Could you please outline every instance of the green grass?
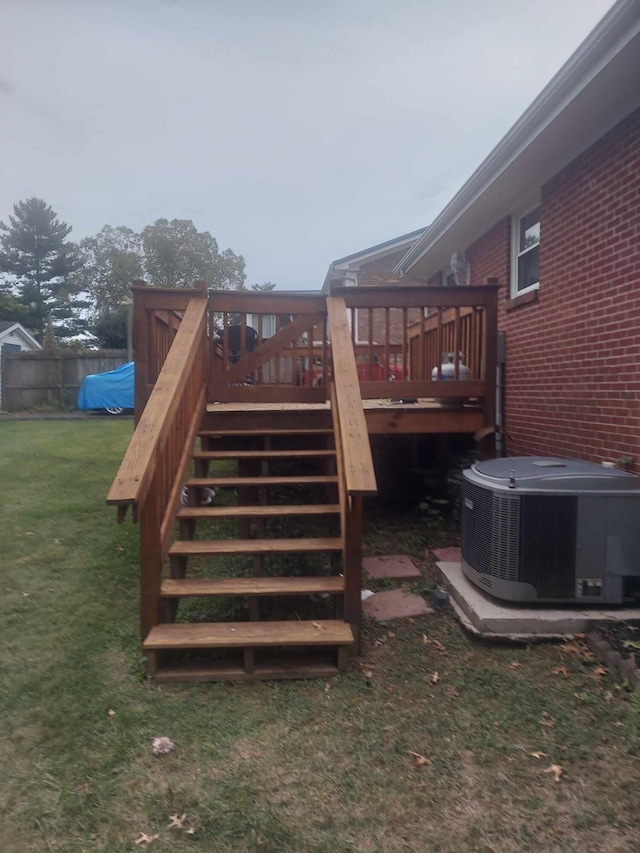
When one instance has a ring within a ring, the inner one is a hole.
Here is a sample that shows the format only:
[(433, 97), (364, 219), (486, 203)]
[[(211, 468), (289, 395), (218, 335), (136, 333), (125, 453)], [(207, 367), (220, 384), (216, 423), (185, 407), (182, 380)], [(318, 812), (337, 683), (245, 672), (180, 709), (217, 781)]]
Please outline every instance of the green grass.
[[(150, 849), (288, 853), (526, 851), (637, 851), (640, 847), (640, 815), (637, 808), (640, 768), (634, 702), (586, 657), (552, 644), (525, 648), (472, 642), (446, 612), (392, 628), (367, 625), (364, 658), (350, 673), (329, 682), (149, 686), (144, 680), (138, 645), (137, 529), (129, 522), (119, 527), (103, 499), (129, 438), (131, 423), (117, 421), (25, 422), (0, 425), (0, 564), (2, 621), (0, 715), (0, 850), (6, 853), (29, 851), (133, 851), (138, 833), (160, 834)], [(370, 515), (366, 540), (370, 553), (409, 553), (423, 562), (426, 580), (416, 587), (425, 592), (433, 585), (433, 568), (425, 559), (425, 548), (448, 537), (415, 519), (388, 516), (388, 512)], [(167, 756), (152, 756), (152, 737), (171, 736), (177, 747)], [(171, 814), (186, 812), (195, 834), (166, 829)], [(553, 763), (565, 768), (559, 784), (544, 770)], [(432, 763), (417, 768), (409, 750), (426, 756)], [(538, 760), (528, 754), (536, 750), (548, 754)]]

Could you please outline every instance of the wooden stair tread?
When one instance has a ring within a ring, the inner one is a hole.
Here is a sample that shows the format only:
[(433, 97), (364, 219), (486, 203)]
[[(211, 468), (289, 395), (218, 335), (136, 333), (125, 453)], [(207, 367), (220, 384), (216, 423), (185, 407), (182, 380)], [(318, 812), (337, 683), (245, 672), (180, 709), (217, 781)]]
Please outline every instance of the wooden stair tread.
[(331, 475), (322, 475), (318, 476), (291, 476), (237, 477), (233, 476), (229, 477), (191, 478), (184, 484), (188, 487), (231, 487), (254, 486), (285, 485), (305, 485), (334, 484), (338, 482), (337, 476)]
[(340, 513), (340, 504), (307, 504), (303, 505), (262, 505), (207, 507), (189, 507), (181, 509), (176, 515), (180, 519), (232, 518), (237, 517), (275, 517), (301, 515), (331, 515)]
[(182, 540), (174, 542), (170, 547), (168, 552), (170, 556), (202, 556), (220, 554), (253, 554), (290, 553), (320, 551), (341, 551), (343, 547), (343, 538), (335, 538), (262, 539), (216, 540)]
[(274, 436), (317, 435), (333, 435), (333, 429), (262, 429), (240, 430), (201, 430), (197, 435), (205, 437), (222, 437), (263, 436), (267, 437)]
[(314, 450), (306, 449), (298, 450), (290, 449), (282, 450), (235, 450), (213, 451), (197, 451), (192, 454), (194, 459), (199, 460), (256, 459), (287, 459), (333, 457), (335, 456), (335, 450), (331, 449), (322, 449)]
[(220, 595), (304, 595), (318, 593), (339, 594), (344, 592), (344, 578), (339, 576), (299, 577), (268, 577), (264, 577), (166, 579), (162, 582), (161, 595), (168, 597), (178, 597)]
[(215, 623), (172, 623), (159, 625), (152, 628), (142, 646), (146, 650), (185, 649), (194, 648), (264, 647), (286, 645), (294, 646), (317, 645), (351, 645), (354, 641), (352, 630), (349, 624), (343, 621), (335, 620), (294, 621)]

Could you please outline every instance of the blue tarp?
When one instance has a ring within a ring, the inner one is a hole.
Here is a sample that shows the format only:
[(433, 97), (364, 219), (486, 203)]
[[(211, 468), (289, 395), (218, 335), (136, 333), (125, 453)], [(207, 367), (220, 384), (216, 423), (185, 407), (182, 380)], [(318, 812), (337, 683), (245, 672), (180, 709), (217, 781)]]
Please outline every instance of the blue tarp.
[(77, 403), (78, 408), (82, 410), (104, 409), (111, 408), (130, 409), (134, 408), (134, 362), (129, 362), (109, 372), (87, 376), (83, 381), (79, 391)]

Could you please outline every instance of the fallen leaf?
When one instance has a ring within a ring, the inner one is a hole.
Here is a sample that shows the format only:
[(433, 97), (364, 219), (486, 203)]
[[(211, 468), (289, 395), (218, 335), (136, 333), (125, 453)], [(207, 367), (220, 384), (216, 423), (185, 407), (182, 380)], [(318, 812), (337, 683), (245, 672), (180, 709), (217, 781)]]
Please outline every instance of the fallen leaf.
[(359, 696), (349, 701), (347, 704), (351, 706), (358, 704), (366, 699), (368, 697), (363, 696)]
[(115, 550), (120, 552), (124, 551), (124, 547), (122, 545), (118, 544), (115, 546)]
[(585, 649), (582, 653), (583, 658), (586, 660), (593, 660), (595, 659), (595, 655), (591, 652)]
[(581, 650), (576, 644), (572, 643), (564, 643), (559, 646), (560, 651), (564, 652), (568, 654), (580, 654)]
[(555, 782), (560, 782), (563, 775), (563, 768), (559, 765), (553, 764), (543, 772), (548, 773), (553, 773)]
[(432, 761), (425, 756), (416, 752), (412, 751), (408, 751), (408, 754), (415, 758), (415, 766), (420, 767), (426, 765), (432, 765)]
[(452, 698), (454, 699), (459, 697), (459, 692), (455, 686), (451, 685), (446, 685), (444, 689), (445, 690), (445, 694), (448, 698)]
[(185, 833), (191, 835), (195, 834), (196, 830), (194, 827), (190, 827), (190, 828), (185, 829)]
[(636, 626), (627, 625), (626, 628), (629, 631), (634, 633), (640, 631), (640, 627)]
[(608, 669), (604, 667), (598, 667), (593, 670), (593, 671), (592, 675), (598, 677), (606, 675), (608, 673)]
[(522, 666), (522, 663), (515, 661), (513, 661), (509, 663), (509, 668), (514, 669), (516, 669)]
[(569, 673), (566, 667), (562, 666), (559, 666), (552, 669), (552, 673), (557, 676), (564, 676), (565, 678), (569, 677)]
[(184, 823), (187, 817), (186, 812), (179, 816), (176, 812), (176, 814), (170, 815), (170, 822), (167, 826), (167, 829), (184, 829)]
[(135, 845), (147, 847), (152, 843), (159, 838), (158, 833), (152, 836), (145, 833), (139, 832), (139, 838), (135, 841)]
[(370, 680), (372, 679), (374, 674), (371, 670), (363, 671), (363, 675), (366, 680)]
[(436, 670), (431, 677), (430, 682), (433, 684), (437, 684), (440, 679), (439, 673)]
[(61, 540), (57, 539), (54, 539), (52, 544), (59, 545), (61, 544)]
[(613, 701), (614, 696), (612, 692), (610, 691), (606, 691), (604, 695), (604, 698), (605, 702), (609, 703)]
[(26, 531), (24, 535), (29, 537), (34, 536), (34, 533), (30, 531)]
[(582, 693), (574, 692), (574, 697), (580, 701), (585, 701), (586, 699), (586, 694)]
[(529, 752), (529, 756), (539, 759), (547, 756), (547, 754), (543, 752), (539, 751)]
[[(323, 625), (318, 622), (313, 622), (312, 625), (318, 630), (326, 630), (326, 626)], [(231, 629), (234, 630), (236, 629)]]
[(108, 712), (107, 711), (109, 717), (115, 717), (116, 715), (116, 711), (112, 709), (109, 709)]
[(616, 721), (612, 724), (616, 727), (619, 728), (624, 727), (624, 723), (621, 721)]
[(395, 632), (394, 632), (390, 630), (388, 631), (387, 632), (387, 637), (389, 637), (391, 639), (395, 638)]
[(446, 647), (439, 641), (434, 639), (433, 643), (439, 651), (444, 652), (446, 652)]
[(413, 618), (409, 618), (408, 621), (409, 624), (413, 625), (415, 624), (415, 620)]
[(584, 640), (585, 638), (585, 634), (583, 633), (578, 633), (574, 635), (574, 638), (580, 640)]
[(423, 638), (423, 644), (427, 645), (430, 644), (431, 644), (431, 640), (429, 638), (426, 634), (423, 634), (422, 640)]
[(152, 740), (153, 753), (157, 755), (170, 753), (174, 749), (175, 745), (173, 741), (166, 737), (159, 737)]

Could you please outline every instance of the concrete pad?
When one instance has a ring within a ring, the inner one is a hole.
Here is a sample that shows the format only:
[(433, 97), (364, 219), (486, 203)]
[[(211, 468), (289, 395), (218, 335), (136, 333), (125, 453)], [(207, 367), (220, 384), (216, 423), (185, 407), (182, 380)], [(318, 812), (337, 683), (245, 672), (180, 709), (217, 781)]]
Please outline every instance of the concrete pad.
[(366, 557), (362, 562), (362, 567), (372, 579), (381, 579), (404, 580), (419, 579), (421, 575), (411, 558), (405, 555), (385, 555), (385, 556)]
[(362, 603), (363, 613), (379, 622), (385, 622), (395, 619), (427, 615), (433, 612), (420, 595), (407, 592), (401, 588), (377, 593)]
[(461, 549), (458, 547), (445, 547), (447, 548), (431, 549), (427, 549), (436, 559), (438, 561), (449, 563), (459, 563), (461, 560)]
[(626, 621), (640, 618), (640, 608), (583, 608), (567, 606), (552, 607), (540, 605), (509, 603), (492, 598), (469, 581), (463, 573), (460, 562), (437, 562), (449, 591), (454, 609), (464, 627), (483, 638), (511, 640), (529, 642), (535, 640), (563, 638), (586, 632), (594, 625), (609, 621)]

